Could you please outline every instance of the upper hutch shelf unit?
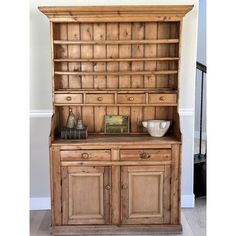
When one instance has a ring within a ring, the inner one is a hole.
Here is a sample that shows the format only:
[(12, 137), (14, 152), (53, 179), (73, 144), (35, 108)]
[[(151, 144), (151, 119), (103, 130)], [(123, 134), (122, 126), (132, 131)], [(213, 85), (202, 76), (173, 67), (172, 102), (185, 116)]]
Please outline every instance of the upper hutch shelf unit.
[[(47, 15), (50, 21), (51, 33), (51, 47), (53, 111), (50, 140), (51, 191), (52, 199), (52, 232), (58, 234), (68, 232), (78, 234), (79, 230), (117, 230), (118, 225), (121, 230), (126, 228), (140, 230), (147, 228), (154, 231), (181, 231), (180, 214), (180, 190), (181, 136), (179, 124), (178, 106), (179, 84), (179, 68), (182, 20), (185, 14), (191, 10), (193, 6), (181, 6), (114, 6), (74, 7), (39, 7), (40, 11)], [(88, 129), (89, 135), (86, 140), (63, 140), (58, 137), (58, 128), (65, 126), (70, 107), (76, 115), (81, 117)], [(130, 133), (126, 135), (104, 135), (104, 115), (128, 115), (130, 122)], [(163, 119), (171, 121), (171, 126), (166, 136), (159, 138), (153, 138), (148, 135), (146, 129), (142, 127), (142, 120)]]

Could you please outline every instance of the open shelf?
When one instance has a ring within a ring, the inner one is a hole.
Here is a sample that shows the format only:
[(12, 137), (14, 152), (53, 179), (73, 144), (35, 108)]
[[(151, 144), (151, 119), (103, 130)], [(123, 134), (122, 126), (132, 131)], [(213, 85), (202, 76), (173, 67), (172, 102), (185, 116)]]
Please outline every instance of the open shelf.
[(141, 134), (143, 135), (137, 134), (123, 135), (119, 135), (97, 134), (89, 134), (87, 139), (83, 140), (76, 140), (54, 139), (56, 140), (52, 142), (52, 145), (59, 145), (63, 144), (74, 145), (85, 145), (83, 146), (94, 144), (99, 145), (103, 145), (104, 147), (104, 144), (110, 147), (111, 146), (115, 144), (116, 146), (120, 144), (123, 148), (126, 144), (127, 145), (133, 144), (136, 145), (140, 143), (142, 145), (151, 145), (166, 144), (168, 145), (173, 144), (180, 143), (180, 141), (177, 137), (169, 135), (170, 136), (167, 135), (163, 137), (158, 138), (154, 138), (147, 134)]
[(96, 88), (92, 89), (79, 89), (75, 88), (77, 89), (59, 89), (54, 92), (55, 94), (59, 94), (78, 93), (115, 93), (113, 92), (120, 93), (141, 93), (146, 92), (153, 93), (151, 92), (160, 93), (176, 93), (179, 91), (177, 90), (176, 90), (168, 88), (155, 88), (157, 89), (149, 88), (133, 88), (121, 89), (117, 88), (103, 89)]
[(121, 44), (158, 44), (164, 44), (179, 43), (179, 39), (159, 39), (157, 40), (90, 40), (78, 40), (80, 41), (74, 40), (53, 40), (54, 44), (72, 44), (70, 45), (77, 44), (81, 45), (83, 44), (88, 45), (86, 44), (95, 45), (111, 44), (110, 45), (116, 44), (120, 45)]
[(153, 75), (170, 74), (178, 74), (178, 70), (167, 70), (163, 71), (136, 71), (130, 72), (132, 71), (127, 71), (109, 72), (87, 72), (69, 71), (55, 71), (54, 74), (59, 75), (93, 75), (97, 76), (102, 75)]
[(131, 61), (129, 62), (138, 61), (175, 61), (179, 60), (179, 57), (163, 57), (147, 58), (143, 57), (145, 58), (90, 58), (92, 59), (86, 58), (76, 58), (78, 59), (73, 58), (65, 59), (67, 58), (59, 59), (54, 59), (54, 62), (122, 62)]

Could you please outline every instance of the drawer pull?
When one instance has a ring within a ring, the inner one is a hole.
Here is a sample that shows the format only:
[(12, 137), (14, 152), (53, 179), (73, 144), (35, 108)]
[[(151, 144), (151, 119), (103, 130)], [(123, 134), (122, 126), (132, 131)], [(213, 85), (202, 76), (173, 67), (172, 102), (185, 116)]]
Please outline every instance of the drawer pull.
[(72, 100), (71, 96), (67, 96), (66, 99), (67, 101), (71, 101)]
[(106, 185), (105, 189), (108, 190), (112, 189), (110, 188), (112, 187), (108, 184), (109, 185)]
[(143, 159), (149, 159), (150, 158), (150, 154), (143, 152), (144, 153), (140, 153), (140, 158)]
[(87, 153), (82, 153), (81, 158), (84, 159), (88, 159), (89, 158), (89, 154)]
[(99, 101), (103, 101), (103, 97), (98, 97), (97, 100)]
[(159, 99), (160, 101), (164, 101), (165, 99), (164, 95), (163, 97), (162, 95)]
[(130, 101), (134, 101), (134, 98), (133, 97), (129, 97), (128, 100)]

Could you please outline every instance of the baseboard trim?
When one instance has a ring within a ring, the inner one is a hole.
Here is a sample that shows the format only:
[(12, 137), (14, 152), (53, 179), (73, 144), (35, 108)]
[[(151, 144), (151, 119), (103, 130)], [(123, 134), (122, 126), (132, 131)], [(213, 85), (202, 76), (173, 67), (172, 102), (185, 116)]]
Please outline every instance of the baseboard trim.
[[(51, 202), (49, 197), (42, 197), (40, 198), (30, 198), (30, 210), (47, 210), (51, 209)], [(181, 207), (184, 208), (194, 208), (195, 204), (195, 198), (194, 194), (190, 195), (182, 195), (181, 198)]]
[(40, 198), (30, 198), (30, 210), (46, 210), (51, 209), (51, 202), (49, 197), (42, 197)]
[(181, 208), (194, 208), (195, 206), (195, 195), (193, 194), (189, 194), (191, 195), (182, 195), (181, 198)]

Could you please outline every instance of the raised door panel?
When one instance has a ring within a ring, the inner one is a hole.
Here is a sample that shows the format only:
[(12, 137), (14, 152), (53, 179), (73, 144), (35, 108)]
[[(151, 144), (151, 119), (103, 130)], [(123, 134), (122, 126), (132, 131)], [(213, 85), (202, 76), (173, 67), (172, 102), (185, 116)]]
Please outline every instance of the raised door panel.
[(110, 194), (111, 188), (110, 177), (110, 167), (62, 167), (62, 183), (63, 221), (63, 225), (86, 224), (110, 224), (110, 211), (109, 207), (110, 203)]
[(123, 224), (166, 224), (170, 222), (170, 212), (169, 214), (170, 206), (170, 166), (161, 165), (159, 166), (128, 166), (122, 167), (121, 176), (122, 183), (121, 186), (121, 201), (122, 211), (121, 215)]

